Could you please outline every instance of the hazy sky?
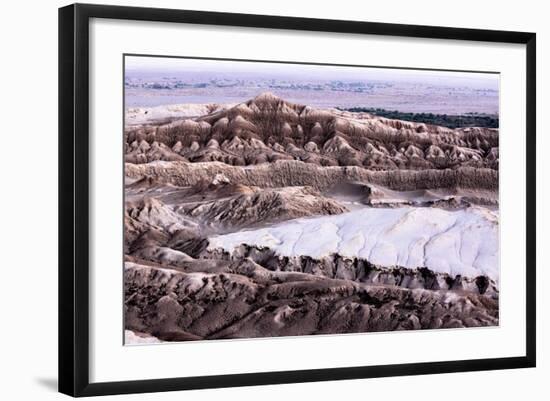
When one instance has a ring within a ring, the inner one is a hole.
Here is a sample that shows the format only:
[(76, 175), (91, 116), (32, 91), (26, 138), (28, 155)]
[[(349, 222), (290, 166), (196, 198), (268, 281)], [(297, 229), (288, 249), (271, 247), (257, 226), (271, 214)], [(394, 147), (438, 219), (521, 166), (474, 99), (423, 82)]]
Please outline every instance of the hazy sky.
[(126, 72), (130, 74), (137, 73), (171, 72), (181, 74), (200, 74), (211, 73), (216, 76), (230, 77), (233, 75), (240, 78), (245, 74), (250, 74), (251, 78), (254, 77), (297, 80), (339, 80), (400, 81), (425, 83), (454, 86), (465, 86), (473, 88), (498, 90), (499, 84), (499, 74), (440, 71), (410, 70), (404, 69), (361, 67), (342, 67), (338, 66), (289, 64), (258, 62), (250, 62), (156, 57), (126, 56), (125, 62)]

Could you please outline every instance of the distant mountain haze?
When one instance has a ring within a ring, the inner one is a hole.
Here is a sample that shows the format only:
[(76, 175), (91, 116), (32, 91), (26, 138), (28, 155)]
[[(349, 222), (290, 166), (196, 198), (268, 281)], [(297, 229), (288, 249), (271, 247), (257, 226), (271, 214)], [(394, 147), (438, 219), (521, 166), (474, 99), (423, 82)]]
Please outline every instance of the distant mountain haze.
[(125, 57), (125, 107), (147, 107), (172, 104), (207, 103), (233, 103), (245, 98), (252, 98), (265, 91), (270, 91), (286, 100), (318, 107), (370, 107), (407, 112), (427, 112), (447, 114), (480, 113), (499, 115), (499, 74), (405, 69), (294, 64), (148, 57)]

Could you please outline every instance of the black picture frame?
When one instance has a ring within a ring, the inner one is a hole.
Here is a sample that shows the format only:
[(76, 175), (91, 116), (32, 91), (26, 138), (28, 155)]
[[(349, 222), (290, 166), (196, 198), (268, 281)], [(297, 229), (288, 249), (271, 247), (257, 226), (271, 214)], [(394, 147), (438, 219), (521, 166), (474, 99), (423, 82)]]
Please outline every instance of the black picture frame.
[[(535, 160), (536, 82), (536, 34), (532, 33), (394, 24), (210, 12), (81, 4), (74, 4), (59, 9), (59, 343), (59, 391), (72, 396), (86, 396), (244, 386), (412, 375), (534, 367), (536, 363), (536, 258), (535, 252), (536, 240)], [(89, 376), (89, 222), (89, 162), (88, 97), (90, 92), (88, 75), (89, 47), (89, 22), (91, 18), (150, 21), (329, 32), (524, 44), (526, 48), (526, 147), (527, 151), (526, 232), (526, 352), (525, 356), (501, 358), (338, 368), (205, 376), (112, 382), (90, 383)]]

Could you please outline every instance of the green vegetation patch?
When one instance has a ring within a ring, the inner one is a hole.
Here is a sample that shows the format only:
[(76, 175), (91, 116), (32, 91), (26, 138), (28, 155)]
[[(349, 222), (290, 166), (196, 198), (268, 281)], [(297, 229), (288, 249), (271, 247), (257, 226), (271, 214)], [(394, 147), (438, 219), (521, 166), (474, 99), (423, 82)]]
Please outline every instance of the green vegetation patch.
[(387, 110), (379, 108), (351, 107), (353, 108), (339, 108), (340, 110), (352, 112), (365, 112), (373, 114), (377, 116), (393, 119), (443, 126), (454, 129), (455, 128), (474, 127), (495, 128), (499, 128), (499, 118), (495, 115), (476, 113), (467, 113), (460, 115), (437, 114), (429, 113), (420, 113), (400, 112), (396, 110)]

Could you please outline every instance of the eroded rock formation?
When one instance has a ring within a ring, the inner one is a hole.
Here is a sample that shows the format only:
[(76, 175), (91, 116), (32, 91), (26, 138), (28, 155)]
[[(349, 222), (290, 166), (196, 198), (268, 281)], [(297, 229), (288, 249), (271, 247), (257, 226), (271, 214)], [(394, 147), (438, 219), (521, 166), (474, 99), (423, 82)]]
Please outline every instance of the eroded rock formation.
[[(324, 110), (289, 103), (268, 93), (234, 106), (200, 105), (190, 108), (175, 107), (170, 122), (148, 119), (136, 112), (125, 132), (125, 196), (124, 275), (126, 339), (134, 343), (418, 329), (490, 326), (498, 324), (499, 281), (494, 248), (498, 241), (498, 130), (482, 128), (453, 129), (375, 117), (367, 113)], [(334, 243), (327, 244), (328, 235), (334, 236)]]
[(184, 119), (157, 126), (133, 126), (125, 132), (126, 161), (133, 163), (146, 163), (156, 160), (202, 162), (218, 161), (230, 165), (253, 165), (282, 160), (297, 160), (322, 166), (361, 166), (371, 170), (392, 170), (405, 169), (418, 170), (468, 167), (498, 169), (498, 130), (486, 128), (463, 128), (454, 130), (442, 127), (382, 118), (365, 113), (352, 113), (335, 110), (319, 110), (306, 106), (289, 103), (269, 93), (264, 93), (251, 100), (226, 109), (212, 108), (213, 113), (192, 119)]
[(303, 273), (266, 270), (249, 259), (234, 263), (197, 272), (189, 271), (184, 268), (172, 269), (127, 262), (125, 268), (125, 309), (127, 329), (139, 332), (147, 332), (162, 340), (169, 341), (299, 335), (328, 334), (400, 330), (472, 327), (498, 324), (498, 299), (468, 291), (448, 291), (417, 289), (412, 290), (394, 285), (378, 285)]

